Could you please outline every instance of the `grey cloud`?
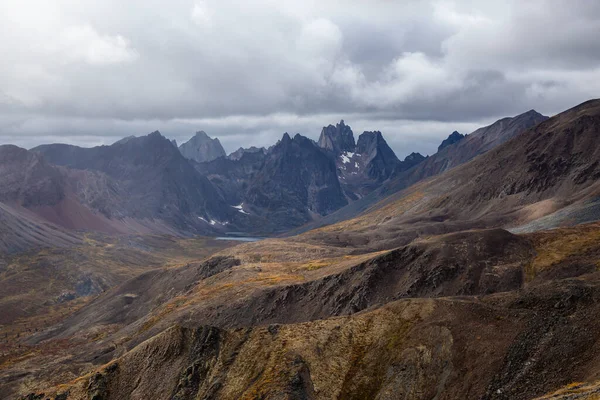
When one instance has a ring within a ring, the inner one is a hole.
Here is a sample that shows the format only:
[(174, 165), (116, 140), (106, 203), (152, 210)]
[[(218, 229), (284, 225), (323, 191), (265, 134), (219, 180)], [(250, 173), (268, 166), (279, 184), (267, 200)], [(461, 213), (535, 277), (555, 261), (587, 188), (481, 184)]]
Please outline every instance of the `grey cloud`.
[(380, 129), (400, 154), (408, 153), (407, 146), (429, 154), (449, 132), (533, 109), (550, 115), (600, 93), (600, 6), (590, 1), (557, 2), (550, 0), (496, 2), (456, 1), (294, 1), (172, 0), (167, 8), (160, 0), (102, 1), (93, 0), (79, 1), (5, 0), (2, 4), (0, 49), (4, 59), (0, 66), (0, 140), (30, 146), (46, 140), (88, 144), (112, 142), (121, 136), (142, 134), (158, 129), (180, 141), (200, 129), (221, 137), (228, 151), (241, 145), (269, 145), (285, 131), (299, 132), (315, 138), (321, 126), (343, 118), (363, 129)]

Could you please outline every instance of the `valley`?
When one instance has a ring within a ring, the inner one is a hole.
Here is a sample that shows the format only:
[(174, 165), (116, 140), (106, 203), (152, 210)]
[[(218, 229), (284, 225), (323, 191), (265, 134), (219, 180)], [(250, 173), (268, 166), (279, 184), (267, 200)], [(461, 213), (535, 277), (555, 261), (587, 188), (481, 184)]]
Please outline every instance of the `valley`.
[[(494, 123), (465, 136), (453, 133), (432, 157), (414, 154), (400, 162), (378, 131), (363, 133), (355, 143), (351, 128), (343, 122), (323, 128), (319, 142), (286, 134), (272, 148), (238, 152), (206, 161), (187, 160), (172, 142), (157, 133), (93, 149), (49, 145), (33, 151), (8, 149), (17, 161), (4, 162), (3, 203), (10, 216), (28, 216), (12, 224), (25, 232), (19, 240), (7, 238), (0, 266), (0, 305), (7, 310), (0, 318), (0, 397), (23, 399), (478, 399), (593, 398), (598, 395), (600, 326), (596, 318), (600, 301), (600, 223), (594, 208), (600, 190), (597, 136), (600, 131), (600, 100), (591, 100), (549, 118), (532, 111)], [(56, 206), (69, 197), (103, 225), (69, 226)], [(221, 155), (213, 140), (193, 157)], [(227, 240), (226, 232), (244, 233)]]

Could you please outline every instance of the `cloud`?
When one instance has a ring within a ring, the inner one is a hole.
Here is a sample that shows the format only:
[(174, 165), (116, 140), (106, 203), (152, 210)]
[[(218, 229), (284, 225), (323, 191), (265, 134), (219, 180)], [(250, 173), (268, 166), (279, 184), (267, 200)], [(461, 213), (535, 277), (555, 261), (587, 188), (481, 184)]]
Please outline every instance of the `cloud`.
[(48, 48), (49, 55), (60, 58), (62, 63), (84, 62), (94, 66), (133, 62), (138, 56), (137, 52), (133, 49), (129, 47), (129, 41), (120, 35), (101, 35), (89, 25), (69, 26), (61, 32), (59, 39)]
[(167, 8), (160, 0), (77, 0), (4, 0), (0, 6), (0, 54), (0, 140), (34, 145), (49, 138), (76, 143), (109, 142), (117, 137), (159, 129), (172, 136), (186, 136), (199, 129), (234, 139), (231, 144), (272, 144), (284, 130), (316, 136), (321, 126), (341, 119), (356, 120), (361, 128), (382, 130), (399, 153), (412, 142), (415, 149), (430, 153), (450, 131), (532, 109), (551, 114), (598, 95), (600, 78), (600, 5), (583, 0), (566, 3), (545, 0), (494, 2), (463, 1), (329, 1), (255, 0), (244, 2), (229, 0), (172, 0)]

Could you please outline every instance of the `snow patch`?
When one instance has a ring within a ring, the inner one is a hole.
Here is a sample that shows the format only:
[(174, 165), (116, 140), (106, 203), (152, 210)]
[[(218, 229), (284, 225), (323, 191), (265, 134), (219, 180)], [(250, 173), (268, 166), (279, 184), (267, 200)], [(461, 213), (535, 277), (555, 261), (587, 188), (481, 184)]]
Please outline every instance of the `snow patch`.
[(214, 220), (207, 221), (206, 219), (198, 216), (198, 219), (202, 220), (204, 222), (213, 226), (218, 224), (219, 225), (227, 225), (230, 223), (228, 222), (222, 222)]
[(343, 163), (345, 164), (349, 163), (351, 158), (353, 157), (355, 153), (349, 152), (345, 152), (341, 154), (341, 158)]
[(240, 213), (249, 215), (249, 213), (243, 210), (243, 203), (240, 204), (236, 206), (231, 206), (236, 209), (240, 212)]

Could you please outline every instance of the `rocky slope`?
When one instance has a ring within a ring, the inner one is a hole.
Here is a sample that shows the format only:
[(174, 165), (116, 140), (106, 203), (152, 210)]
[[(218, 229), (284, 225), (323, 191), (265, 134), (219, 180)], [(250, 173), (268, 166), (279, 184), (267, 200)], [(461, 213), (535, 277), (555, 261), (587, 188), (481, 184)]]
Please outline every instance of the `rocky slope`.
[(179, 149), (181, 153), (185, 158), (199, 162), (204, 162), (211, 161), (220, 157), (227, 156), (218, 138), (212, 139), (203, 131), (199, 131), (188, 141), (180, 145)]

